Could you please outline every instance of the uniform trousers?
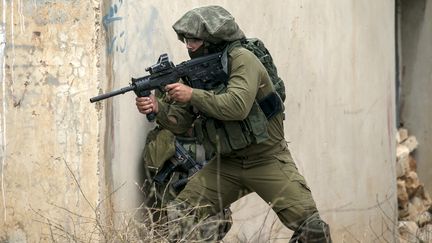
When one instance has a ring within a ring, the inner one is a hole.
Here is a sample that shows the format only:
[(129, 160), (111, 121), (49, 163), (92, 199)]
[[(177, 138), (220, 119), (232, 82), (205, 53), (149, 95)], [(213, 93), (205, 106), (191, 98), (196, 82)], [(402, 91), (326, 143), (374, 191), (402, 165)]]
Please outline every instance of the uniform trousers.
[(308, 217), (317, 212), (317, 209), (309, 188), (303, 176), (299, 173), (297, 168), (288, 149), (286, 148), (276, 155), (263, 155), (252, 157), (216, 157), (211, 161), (199, 172), (194, 176), (183, 191), (178, 196), (176, 201), (186, 202), (190, 207), (198, 206), (199, 216), (204, 218), (213, 215), (227, 207), (241, 197), (253, 192), (255, 192), (265, 201), (271, 206), (283, 224), (292, 230), (296, 230)]

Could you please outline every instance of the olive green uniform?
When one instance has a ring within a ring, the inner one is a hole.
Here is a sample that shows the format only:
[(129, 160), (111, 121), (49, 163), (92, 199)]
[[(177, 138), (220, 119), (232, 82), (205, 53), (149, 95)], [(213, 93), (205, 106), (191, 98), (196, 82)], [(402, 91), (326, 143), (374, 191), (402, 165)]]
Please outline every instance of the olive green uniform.
[(284, 225), (296, 232), (290, 242), (331, 242), (328, 225), (320, 219), (316, 206), (309, 189), (302, 175), (298, 171), (286, 144), (283, 129), (283, 103), (277, 101), (279, 97), (266, 69), (253, 53), (242, 47), (241, 42), (245, 36), (230, 13), (219, 6), (206, 6), (193, 9), (185, 13), (173, 26), (178, 38), (184, 42), (188, 38), (202, 39), (204, 44), (199, 48), (210, 53), (215, 53), (223, 50), (222, 65), (229, 75), (227, 83), (212, 90), (193, 89), (192, 97), (187, 107), (159, 102), (157, 121), (164, 127), (177, 134), (185, 133), (189, 127), (193, 127), (197, 138), (209, 154), (215, 154), (214, 158), (200, 171), (194, 176), (184, 189), (170, 205), (174, 208), (167, 216), (173, 220), (173, 241), (183, 241), (190, 239), (207, 240), (214, 241), (218, 225), (213, 216), (244, 195), (254, 192), (271, 205)]
[[(288, 227), (295, 230), (303, 220), (317, 211), (309, 189), (303, 177), (299, 174), (284, 140), (283, 124), (284, 114), (280, 113), (268, 121), (267, 128), (269, 138), (258, 144), (252, 144), (243, 149), (234, 151), (215, 158), (202, 170), (196, 174), (176, 199), (187, 201), (190, 205), (211, 205), (204, 214), (213, 214), (228, 206), (240, 197), (251, 192), (255, 192), (267, 202), (270, 203), (282, 222)], [(230, 63), (230, 76), (226, 92), (219, 94), (209, 91), (194, 89), (190, 104), (207, 116), (222, 120), (243, 120), (248, 114), (255, 100), (264, 89), (271, 88), (271, 82), (265, 69), (256, 57), (249, 51), (240, 47), (236, 47), (229, 53)], [(189, 122), (192, 122), (192, 115), (178, 107), (164, 103), (159, 103), (158, 122), (176, 132), (183, 132), (190, 126)], [(169, 118), (171, 116), (176, 118), (178, 124), (173, 124)]]

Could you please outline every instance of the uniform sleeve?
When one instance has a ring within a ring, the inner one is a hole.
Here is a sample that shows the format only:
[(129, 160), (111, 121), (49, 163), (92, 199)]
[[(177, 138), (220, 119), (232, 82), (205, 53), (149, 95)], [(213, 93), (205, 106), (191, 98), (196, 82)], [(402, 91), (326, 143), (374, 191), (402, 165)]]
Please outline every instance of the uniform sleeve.
[(258, 90), (259, 84), (260, 71), (259, 62), (253, 54), (247, 51), (239, 51), (232, 56), (231, 63), (231, 70), (226, 92), (220, 94), (216, 94), (211, 91), (207, 91), (194, 88), (191, 100), (191, 104), (208, 116), (221, 120), (242, 120), (246, 118), (249, 113), (255, 99)]
[(183, 134), (188, 131), (192, 124), (194, 116), (189, 110), (189, 105), (183, 105), (175, 103), (168, 103), (158, 99), (158, 108), (159, 110), (156, 116), (156, 120), (158, 124), (162, 127), (167, 129), (176, 134)]

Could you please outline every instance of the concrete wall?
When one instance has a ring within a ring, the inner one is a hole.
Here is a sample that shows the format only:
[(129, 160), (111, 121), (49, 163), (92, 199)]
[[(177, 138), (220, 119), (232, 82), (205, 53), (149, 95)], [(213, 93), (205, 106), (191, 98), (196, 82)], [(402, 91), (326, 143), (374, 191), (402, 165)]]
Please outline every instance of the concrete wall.
[(431, 68), (432, 58), (432, 1), (428, 0), (407, 1), (403, 0), (401, 6), (401, 33), (402, 65), (401, 106), (400, 115), (403, 126), (407, 128), (410, 134), (416, 136), (419, 146), (414, 155), (417, 161), (418, 171), (420, 179), (425, 185), (426, 189), (431, 193), (432, 187), (432, 110), (430, 106), (432, 102), (432, 72)]
[[(119, 216), (114, 211), (132, 212), (141, 202), (140, 156), (146, 133), (153, 127), (136, 111), (133, 94), (126, 94), (95, 105), (88, 102), (90, 96), (128, 85), (131, 77), (146, 75), (144, 68), (154, 63), (160, 54), (167, 52), (176, 64), (188, 58), (184, 45), (177, 40), (171, 26), (185, 11), (201, 5), (220, 4), (230, 11), (248, 36), (261, 38), (271, 51), (287, 87), (285, 132), (298, 167), (308, 180), (323, 218), (330, 223), (335, 242), (349, 242), (394, 241), (396, 216), (394, 157), (395, 110), (394, 2), (389, 0), (283, 1), (246, 0), (242, 1), (202, 1), (194, 0), (165, 2), (114, 0), (105, 2), (37, 0), (29, 2), (2, 1), (2, 28), (0, 34), (0, 50), (2, 90), (1, 127), (1, 162), (0, 241), (19, 242), (50, 241), (49, 222), (63, 223), (69, 231), (80, 223), (73, 213), (95, 218), (86, 200), (94, 206), (112, 191), (116, 191), (110, 205), (104, 205), (103, 216)], [(286, 242), (291, 232), (283, 227), (262, 200), (253, 193), (233, 205), (235, 222), (226, 242)], [(80, 183), (81, 189), (76, 186), (75, 179)]]
[[(288, 50), (290, 58), (285, 61), (288, 71), (286, 75), (290, 92), (286, 124), (286, 134), (300, 169), (312, 185), (312, 190), (325, 218), (332, 223), (337, 242), (352, 242), (356, 240), (370, 242), (379, 238), (378, 242), (392, 241), (393, 220), (397, 219), (394, 212), (396, 208), (394, 182), (394, 133), (395, 129), (394, 96), (395, 65), (394, 58), (394, 1), (335, 1), (319, 4), (312, 1), (293, 15), (299, 19), (292, 21), (294, 31), (288, 34), (288, 43), (292, 44)], [(376, 230), (384, 234), (376, 236)]]
[(86, 234), (85, 239), (96, 239), (98, 235), (90, 235), (86, 223), (93, 221), (99, 197), (98, 161), (99, 153), (99, 128), (101, 112), (88, 101), (89, 97), (97, 92), (97, 78), (99, 67), (98, 53), (99, 13), (94, 11), (99, 8), (99, 3), (90, 1), (45, 0), (25, 1), (1, 1), (0, 56), (1, 103), (0, 112), (0, 180), (0, 242), (66, 242), (74, 237), (82, 237)]
[[(113, 52), (114, 87), (119, 88), (127, 85), (131, 76), (145, 75), (144, 68), (154, 63), (160, 53), (167, 52), (176, 64), (188, 58), (183, 44), (177, 40), (171, 26), (184, 12), (194, 7), (210, 4), (219, 4), (227, 8), (236, 18), (240, 26), (248, 36), (261, 38), (267, 44), (273, 55), (287, 86), (286, 115), (286, 135), (299, 168), (310, 184), (323, 217), (331, 224), (335, 242), (372, 241), (394, 241), (396, 216), (395, 174), (394, 170), (395, 152), (395, 108), (394, 1), (272, 1), (272, 5), (265, 1), (198, 1), (188, 0), (162, 4), (158, 1), (135, 2), (114, 1), (122, 20), (113, 23), (115, 41), (118, 47)], [(131, 195), (139, 190), (134, 182), (139, 182), (139, 159), (146, 133), (152, 126), (135, 110), (133, 93), (113, 100), (114, 136), (113, 178), (115, 186), (123, 185), (115, 206), (127, 210), (135, 207), (139, 201), (130, 201)], [(235, 224), (227, 237), (229, 242), (261, 242), (278, 238), (284, 243), (291, 233), (282, 227), (273, 214), (262, 200), (252, 194), (233, 205)], [(261, 230), (264, 221), (269, 223)]]

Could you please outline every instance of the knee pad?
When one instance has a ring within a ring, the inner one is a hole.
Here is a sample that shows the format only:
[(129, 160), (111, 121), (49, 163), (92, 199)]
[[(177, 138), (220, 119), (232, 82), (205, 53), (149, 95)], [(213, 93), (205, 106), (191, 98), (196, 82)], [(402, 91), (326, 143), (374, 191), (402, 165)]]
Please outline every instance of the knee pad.
[(317, 213), (315, 213), (304, 221), (300, 226), (294, 233), (289, 243), (332, 243), (330, 232), (329, 225), (322, 220)]

